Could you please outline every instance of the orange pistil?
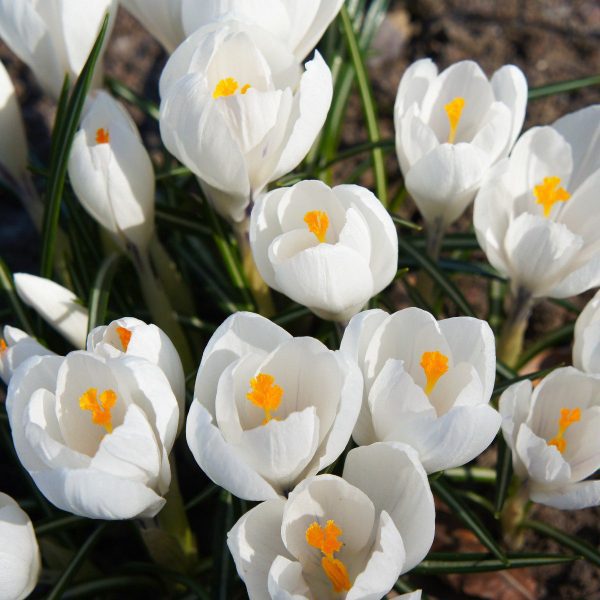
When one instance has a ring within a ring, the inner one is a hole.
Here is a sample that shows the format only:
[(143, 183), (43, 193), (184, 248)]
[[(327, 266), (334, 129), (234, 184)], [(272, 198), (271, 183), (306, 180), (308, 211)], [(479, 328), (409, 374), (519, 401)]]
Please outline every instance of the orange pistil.
[(2, 338), (0, 338), (0, 355), (6, 351), (7, 349), (7, 345), (4, 339)]
[(324, 243), (329, 225), (329, 221), (328, 214), (324, 211), (314, 210), (306, 213), (304, 217), (304, 222), (307, 224), (309, 231), (315, 235), (320, 243)]
[(313, 522), (307, 529), (305, 534), (307, 542), (309, 545), (320, 550), (323, 554), (321, 562), (322, 568), (332, 584), (335, 592), (337, 593), (350, 590), (351, 586), (347, 569), (343, 562), (333, 556), (337, 552), (341, 550), (343, 543), (338, 539), (343, 533), (342, 529), (336, 524), (334, 520), (328, 520), (324, 528), (320, 526), (318, 522)]
[(561, 454), (566, 450), (566, 441), (563, 436), (568, 428), (574, 423), (579, 421), (581, 417), (581, 412), (579, 408), (572, 409), (562, 408), (560, 413), (560, 417), (558, 423), (558, 434), (548, 442), (548, 445), (556, 447)]
[(438, 351), (431, 351), (422, 353), (420, 365), (424, 370), (426, 378), (426, 385), (424, 389), (425, 393), (428, 395), (432, 392), (439, 379), (448, 371), (448, 357)]
[(101, 393), (98, 400), (97, 388), (89, 388), (79, 399), (79, 405), (82, 410), (89, 410), (92, 414), (92, 423), (103, 426), (108, 434), (113, 432), (111, 409), (115, 406), (117, 399), (117, 394), (112, 390), (106, 390)]
[(96, 143), (99, 144), (108, 144), (110, 141), (110, 135), (108, 130), (103, 128), (99, 128), (96, 132)]
[(551, 177), (545, 177), (542, 183), (534, 187), (533, 193), (536, 198), (536, 203), (542, 205), (543, 207), (545, 217), (549, 217), (553, 206), (558, 202), (565, 202), (572, 196), (563, 187), (559, 187), (561, 180), (559, 177), (553, 176)]
[(450, 125), (450, 129), (448, 139), (448, 143), (453, 144), (455, 140), (458, 126), (465, 104), (465, 99), (461, 97), (457, 97), (443, 106), (446, 112)]
[(238, 81), (233, 78), (229, 77), (220, 80), (215, 87), (213, 94), (213, 98), (216, 99), (223, 97), (228, 97), (233, 95), (239, 90), (240, 94), (244, 95), (250, 89), (251, 85), (247, 83), (240, 88)]
[(280, 404), (284, 392), (282, 388), (274, 383), (275, 380), (273, 376), (265, 373), (259, 373), (256, 377), (252, 378), (250, 382), (251, 391), (246, 394), (247, 399), (257, 406), (265, 411), (265, 418), (262, 424), (264, 425), (272, 419), (271, 412), (277, 410)]
[(116, 330), (121, 342), (124, 351), (126, 352), (132, 335), (131, 331), (125, 327), (117, 326)]

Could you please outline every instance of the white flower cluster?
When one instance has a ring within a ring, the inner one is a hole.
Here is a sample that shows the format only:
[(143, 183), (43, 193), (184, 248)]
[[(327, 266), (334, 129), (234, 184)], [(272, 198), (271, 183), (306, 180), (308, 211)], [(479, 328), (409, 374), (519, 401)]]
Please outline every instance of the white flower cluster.
[[(490, 405), (496, 370), (495, 336), (486, 322), (466, 316), (437, 320), (426, 311), (411, 307), (391, 314), (364, 306), (395, 279), (398, 261), (398, 236), (391, 217), (373, 193), (357, 185), (328, 186), (312, 179), (267, 192), (268, 185), (294, 170), (306, 156), (325, 122), (333, 94), (332, 74), (319, 52), (302, 64), (341, 7), (342, 0), (148, 0), (122, 0), (171, 53), (160, 80), (160, 131), (165, 147), (194, 174), (212, 207), (247, 237), (257, 271), (268, 286), (307, 307), (319, 317), (346, 325), (337, 351), (310, 337), (294, 337), (266, 317), (244, 311), (233, 314), (218, 327), (205, 347), (186, 420), (184, 371), (176, 347), (161, 329), (128, 316), (87, 332), (88, 314), (70, 291), (51, 281), (25, 274), (15, 276), (17, 294), (79, 349), (59, 357), (22, 330), (6, 326), (0, 339), (0, 376), (9, 385), (6, 406), (17, 456), (44, 496), (58, 508), (97, 520), (153, 517), (164, 507), (171, 480), (170, 451), (181, 430), (197, 463), (214, 482), (241, 499), (261, 502), (241, 517), (228, 534), (228, 546), (251, 599), (376, 599), (385, 597), (399, 577), (424, 559), (433, 542), (435, 511), (427, 474), (465, 465), (490, 446), (500, 428), (512, 452), (515, 471), (532, 500), (560, 508), (600, 505), (600, 482), (584, 480), (600, 468), (600, 296), (596, 296), (580, 316), (575, 329), (574, 368), (557, 369), (533, 390), (528, 380), (509, 387), (500, 398), (500, 413)], [(474, 199), (475, 234), (492, 265), (527, 297), (566, 297), (600, 285), (600, 215), (594, 206), (600, 185), (600, 106), (589, 107), (519, 136), (525, 113), (528, 86), (519, 68), (505, 65), (489, 80), (475, 63), (466, 60), (439, 73), (429, 58), (412, 64), (400, 82), (394, 112), (397, 154), (408, 191), (438, 240)], [(131, 116), (106, 91), (96, 90), (89, 96), (67, 165), (71, 184), (82, 205), (125, 252), (144, 257), (153, 241), (155, 180), (152, 164)], [(33, 70), (43, 87), (57, 97), (65, 74), (79, 74), (110, 1), (0, 0), (0, 35)], [(0, 493), (0, 538), (19, 538), (19, 551), (0, 561), (0, 597), (23, 598), (32, 590), (39, 572), (39, 556), (31, 523), (10, 498)], [(13, 141), (9, 149), (0, 135), (0, 167), (16, 180), (25, 172), (26, 144), (12, 84), (0, 68), (0, 125)], [(340, 476), (326, 473), (354, 440), (357, 447), (346, 453)]]

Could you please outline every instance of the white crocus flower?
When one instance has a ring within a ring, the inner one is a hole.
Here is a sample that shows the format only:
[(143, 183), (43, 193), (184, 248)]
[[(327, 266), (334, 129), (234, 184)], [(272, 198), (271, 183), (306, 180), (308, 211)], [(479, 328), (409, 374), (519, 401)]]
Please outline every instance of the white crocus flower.
[[(160, 42), (167, 52), (171, 53), (186, 37), (182, 22), (182, 0), (121, 0), (121, 4)], [(202, 0), (203, 5), (206, 0)]]
[(575, 295), (600, 284), (600, 214), (597, 209), (597, 200), (600, 187), (600, 104), (563, 116), (551, 126), (535, 127), (526, 132), (517, 142), (509, 158), (498, 164), (481, 189), (475, 201), (474, 224), (478, 240), (492, 266), (510, 279), (515, 294), (536, 298), (545, 297), (561, 298)]
[(495, 379), (495, 350), (493, 333), (486, 322), (471, 317), (459, 317), (436, 321), (431, 314), (416, 308), (408, 308), (389, 315), (381, 310), (370, 310), (358, 314), (349, 323), (341, 343), (341, 352), (361, 366), (364, 378), (364, 391), (362, 408), (353, 436), (358, 445), (367, 445), (377, 441), (403, 441), (415, 448), (428, 473), (462, 465), (473, 459), (489, 446), (499, 429), (501, 417), (489, 404)]
[(49, 279), (44, 278), (24, 273), (17, 273), (13, 276), (17, 294), (24, 303), (32, 308), (49, 324), (72, 344), (76, 348), (85, 348), (88, 320), (88, 312), (73, 292)]
[(179, 429), (182, 429), (185, 412), (185, 378), (181, 361), (176, 349), (170, 339), (163, 330), (153, 324), (147, 324), (140, 320), (132, 317), (124, 317), (111, 322), (107, 325), (94, 328), (87, 337), (87, 350), (108, 358), (114, 358), (124, 355), (142, 358), (160, 367), (168, 379), (179, 406)]
[(25, 600), (33, 590), (38, 580), (41, 567), (40, 555), (36, 537), (30, 518), (11, 497), (4, 493), (0, 493), (0, 600)]
[[(69, 75), (71, 83), (78, 77), (87, 59), (98, 34), (105, 15), (109, 9), (113, 15), (116, 9), (116, 0), (35, 0), (0, 0), (0, 37), (22, 61), (31, 68), (36, 78), (44, 90), (55, 98), (59, 97), (65, 75)], [(99, 78), (98, 68), (95, 73)]]
[(125, 249), (137, 249), (138, 254), (144, 254), (154, 233), (154, 200), (155, 180), (152, 164), (135, 124), (122, 105), (105, 92), (100, 91), (89, 102), (79, 130), (74, 139), (68, 165), (69, 177), (76, 195), (87, 212), (112, 234), (116, 241)]
[(22, 363), (32, 356), (49, 355), (55, 354), (51, 350), (41, 345), (37, 340), (18, 328), (9, 326), (5, 326), (0, 340), (0, 377), (7, 386), (14, 371)]
[(406, 186), (426, 222), (441, 231), (458, 218), (473, 199), (488, 169), (499, 160), (507, 156), (522, 127), (527, 99), (527, 85), (523, 73), (513, 65), (501, 67), (489, 80), (477, 64), (471, 61), (462, 61), (451, 66), (439, 74), (436, 65), (429, 59), (422, 59), (410, 66), (403, 76), (398, 89), (394, 110), (397, 153)]
[(344, 0), (204, 0), (200, 3), (196, 0), (178, 0), (182, 7), (183, 25), (187, 34), (191, 34), (199, 28), (221, 19), (231, 18), (244, 23), (260, 26), (282, 41), (295, 56), (298, 62), (302, 61), (316, 45), (329, 25), (340, 11)]
[(573, 356), (573, 365), (578, 369), (590, 373), (600, 374), (600, 290), (586, 305), (576, 321), (574, 333)]
[(502, 425), (503, 435), (512, 452), (514, 472), (525, 483), (531, 500), (557, 508), (571, 510), (600, 505), (600, 481), (583, 481), (600, 469), (600, 375), (592, 375), (581, 372), (571, 367), (557, 369), (546, 377), (533, 391), (531, 381), (525, 381), (512, 385), (500, 397), (499, 408), (503, 418)]
[(424, 558), (433, 541), (435, 512), (427, 477), (414, 450), (403, 444), (380, 444), (351, 450), (347, 455), (342, 478), (331, 475), (319, 475), (303, 481), (291, 492), (287, 501), (281, 498), (266, 501), (244, 514), (228, 534), (228, 544), (240, 576), (245, 583), (251, 600), (285, 599), (328, 600), (377, 600), (385, 596), (401, 574), (410, 570)]
[(193, 402), (187, 419), (186, 432), (188, 444), (198, 464), (214, 482), (241, 498), (252, 500), (275, 498), (294, 487), (298, 482), (331, 464), (346, 447), (360, 409), (361, 376), (357, 366), (312, 337), (294, 338), (277, 325), (257, 314), (240, 312), (229, 317), (214, 333), (204, 352), (197, 376)]
[(152, 518), (163, 507), (170, 482), (169, 454), (176, 436), (179, 409), (168, 380), (160, 368), (143, 359), (127, 356), (108, 358), (85, 351), (75, 351), (64, 357), (35, 357), (20, 366), (12, 376), (7, 395), (7, 407), (15, 448), (21, 462), (46, 498), (60, 509), (85, 517), (101, 519), (125, 519), (139, 516)]
[(161, 77), (161, 101), (160, 130), (165, 146), (198, 177), (216, 208), (221, 214), (237, 222), (244, 221), (247, 206), (268, 183), (290, 172), (304, 158), (324, 123), (332, 98), (331, 71), (317, 52), (302, 75), (296, 60), (280, 41), (259, 28), (233, 22), (203, 27), (185, 41), (170, 58)]
[(11, 80), (2, 62), (0, 62), (0, 179), (9, 179), (9, 183), (19, 183), (26, 174), (27, 166), (27, 144), (25, 130), (21, 112), (16, 96), (15, 90)]
[(367, 301), (390, 283), (397, 272), (398, 243), (396, 230), (390, 216), (373, 193), (357, 185), (341, 185), (332, 189), (320, 181), (303, 181), (289, 188), (278, 189), (259, 198), (251, 212), (250, 242), (257, 268), (268, 285), (304, 305), (323, 318), (346, 321), (359, 311)]

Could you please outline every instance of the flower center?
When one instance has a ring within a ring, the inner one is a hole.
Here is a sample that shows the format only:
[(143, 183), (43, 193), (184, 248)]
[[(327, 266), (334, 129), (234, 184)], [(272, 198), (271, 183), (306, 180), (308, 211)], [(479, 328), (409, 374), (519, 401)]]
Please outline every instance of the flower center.
[(424, 370), (426, 378), (426, 385), (424, 389), (425, 393), (428, 395), (432, 392), (439, 379), (448, 371), (448, 357), (440, 352), (438, 351), (429, 351), (422, 354), (420, 365)]
[(461, 97), (456, 97), (448, 103), (444, 105), (444, 109), (446, 112), (450, 125), (450, 129), (448, 139), (448, 143), (453, 144), (455, 140), (457, 128), (465, 105), (465, 100)]
[(581, 412), (579, 408), (572, 409), (562, 408), (560, 413), (560, 417), (558, 423), (558, 434), (548, 442), (548, 446), (555, 446), (561, 454), (566, 450), (566, 441), (563, 437), (567, 429), (574, 423), (579, 421), (581, 417)]
[(7, 349), (7, 345), (4, 339), (2, 338), (0, 338), (0, 355), (4, 353)]
[[(239, 82), (233, 78), (229, 77), (220, 80), (215, 87), (213, 94), (213, 98), (217, 99), (221, 97), (226, 97), (231, 96), (235, 94), (239, 87)], [(245, 94), (251, 86), (248, 83), (240, 88), (240, 94)]]
[(117, 400), (117, 396), (115, 392), (109, 389), (102, 392), (98, 399), (97, 388), (89, 388), (79, 399), (79, 405), (82, 410), (89, 410), (92, 414), (92, 423), (103, 426), (108, 434), (113, 432), (111, 409), (115, 406)]
[(549, 218), (553, 205), (558, 202), (566, 202), (572, 196), (563, 187), (559, 187), (561, 181), (560, 177), (552, 176), (550, 177), (545, 177), (542, 183), (534, 187), (533, 193), (536, 198), (536, 203), (542, 205), (544, 210), (544, 216)]
[(322, 568), (332, 584), (335, 592), (337, 593), (350, 590), (351, 586), (346, 566), (338, 559), (334, 558), (334, 553), (339, 552), (343, 544), (338, 538), (343, 534), (342, 529), (336, 524), (334, 520), (328, 520), (325, 527), (321, 527), (319, 523), (315, 521), (308, 527), (305, 534), (307, 542), (309, 545), (321, 551), (324, 555), (321, 560)]
[(124, 353), (126, 352), (132, 335), (131, 331), (125, 327), (117, 326), (116, 330), (122, 345)]
[(108, 129), (100, 128), (96, 130), (96, 143), (99, 144), (108, 144), (110, 141), (110, 137)]
[(315, 235), (320, 243), (324, 243), (329, 224), (328, 214), (324, 211), (314, 210), (306, 213), (304, 217), (304, 222), (307, 224), (309, 231)]
[(272, 419), (271, 412), (277, 410), (280, 404), (284, 391), (280, 386), (274, 383), (275, 380), (273, 376), (265, 373), (259, 373), (256, 377), (252, 378), (250, 382), (251, 391), (246, 394), (247, 399), (257, 406), (265, 411), (265, 418), (261, 424), (265, 425)]

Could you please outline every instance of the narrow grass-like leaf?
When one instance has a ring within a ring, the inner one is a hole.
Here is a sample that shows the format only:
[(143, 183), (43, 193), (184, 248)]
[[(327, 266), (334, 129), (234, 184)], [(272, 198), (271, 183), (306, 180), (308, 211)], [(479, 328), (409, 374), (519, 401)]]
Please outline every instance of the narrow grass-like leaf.
[(422, 226), (416, 224), (401, 218), (394, 214), (389, 214), (394, 222), (394, 223), (402, 227), (418, 231), (422, 231)]
[(208, 236), (212, 235), (212, 230), (208, 227), (200, 222), (200, 217), (190, 212), (180, 210), (165, 206), (156, 207), (155, 213), (156, 219), (159, 224), (164, 224), (175, 230), (179, 230), (186, 234)]
[(63, 597), (64, 590), (80, 568), (90, 552), (105, 530), (108, 524), (106, 522), (99, 525), (81, 546), (69, 564), (66, 568), (53, 588), (46, 598), (46, 600), (57, 600)]
[[(460, 291), (424, 253), (418, 251), (414, 246), (401, 236), (399, 238), (399, 248), (417, 263), (421, 268), (425, 270), (442, 291), (443, 290), (446, 294), (456, 305), (461, 312), (467, 316), (475, 316), (474, 312)], [(401, 258), (399, 266), (401, 267), (405, 266)]]
[(580, 558), (574, 556), (531, 553), (508, 553), (506, 563), (487, 554), (481, 553), (430, 553), (427, 558), (416, 567), (413, 572), (427, 575), (453, 573), (478, 573), (528, 567), (538, 567), (572, 562)]
[(35, 526), (35, 533), (38, 538), (42, 536), (51, 534), (72, 527), (88, 522), (87, 520), (78, 516), (70, 515), (60, 518), (51, 520)]
[(508, 491), (512, 477), (512, 454), (510, 449), (506, 443), (501, 432), (497, 435), (497, 448), (498, 454), (496, 468), (496, 483), (494, 493), (494, 516), (499, 519)]
[(4, 261), (0, 257), (0, 287), (3, 289), (7, 296), (13, 312), (17, 318), (22, 329), (26, 331), (29, 335), (34, 336), (35, 334), (31, 323), (24, 308), (23, 307), (14, 287), (13, 275)]
[(552, 367), (526, 374), (521, 376), (517, 376), (510, 379), (502, 382), (496, 385), (493, 390), (492, 397), (494, 397), (502, 393), (512, 385), (521, 381), (528, 380), (533, 380), (542, 378), (554, 370), (560, 365)]
[[(466, 233), (454, 233), (445, 235), (440, 249), (447, 251), (458, 250), (479, 250), (479, 245), (474, 234)], [(427, 244), (425, 237), (411, 239), (412, 245), (416, 248), (421, 249), (425, 249)]]
[(478, 516), (470, 510), (447, 483), (443, 478), (441, 478), (430, 482), (431, 488), (451, 509), (479, 539), (482, 543), (497, 559), (506, 564), (506, 556), (504, 552), (487, 529), (480, 520)]
[(160, 114), (159, 107), (154, 103), (138, 95), (132, 90), (124, 84), (111, 76), (105, 76), (105, 83), (106, 85), (114, 95), (123, 99), (135, 106), (148, 116), (155, 120), (158, 120)]
[(212, 496), (221, 489), (215, 484), (209, 484), (202, 492), (190, 500), (185, 506), (185, 510), (187, 511), (193, 508), (201, 503), (208, 498)]
[(118, 253), (113, 253), (104, 260), (98, 272), (91, 289), (89, 302), (88, 333), (97, 326), (105, 323), (106, 315), (112, 281), (119, 265), (122, 255)]
[(494, 469), (479, 467), (472, 467), (460, 467), (444, 470), (443, 475), (447, 478), (456, 482), (466, 482), (476, 484), (476, 483), (493, 484), (496, 480), (496, 473)]
[(528, 93), (528, 99), (533, 100), (544, 97), (577, 90), (582, 88), (600, 85), (600, 74), (588, 77), (572, 80), (554, 83), (530, 89)]
[[(355, 70), (358, 87), (362, 102), (370, 142), (381, 142), (381, 137), (375, 104), (363, 57), (346, 7), (342, 6), (340, 13), (345, 38)], [(385, 170), (384, 156), (381, 148), (373, 148), (372, 155), (376, 192), (379, 199), (383, 205), (387, 207), (387, 178)], [(388, 5), (382, 2), (381, 4)]]
[(156, 577), (144, 576), (126, 576), (104, 577), (99, 579), (78, 584), (66, 590), (62, 596), (62, 600), (66, 600), (78, 598), (97, 598), (99, 594), (103, 594), (118, 590), (123, 590), (124, 594), (129, 597), (133, 591), (144, 589), (152, 594), (145, 597), (157, 597), (157, 581)]
[(552, 331), (529, 346), (526, 349), (519, 358), (516, 368), (517, 371), (533, 358), (545, 350), (549, 348), (572, 340), (574, 329), (574, 323), (570, 323), (560, 328)]
[(165, 581), (180, 584), (186, 587), (188, 591), (194, 594), (196, 598), (203, 600), (211, 600), (211, 596), (206, 589), (192, 578), (185, 574), (167, 569), (158, 564), (132, 563), (128, 563), (123, 567), (123, 571), (129, 573), (146, 573), (165, 580)]
[(566, 533), (546, 523), (535, 520), (525, 520), (521, 525), (522, 528), (533, 530), (556, 541), (563, 546), (575, 552), (596, 566), (600, 567), (600, 552), (590, 544), (576, 537)]
[[(53, 130), (55, 132), (61, 131), (64, 127), (64, 122), (68, 114), (67, 107), (69, 99), (70, 86), (71, 82), (68, 74), (65, 75), (57, 104), (57, 108)], [(58, 150), (57, 145), (59, 142), (59, 137), (53, 134), (51, 140), (50, 157), (55, 156)], [(50, 172), (46, 171), (42, 174), (46, 179), (50, 177)]]
[(57, 231), (68, 161), (73, 139), (78, 128), (80, 117), (92, 79), (95, 66), (99, 56), (107, 29), (109, 18), (107, 13), (97, 38), (79, 77), (76, 82), (69, 100), (65, 107), (65, 115), (57, 116), (57, 121), (59, 128), (54, 130), (52, 144), (55, 151), (51, 157), (50, 166), (50, 175), (46, 197), (42, 235), (41, 276), (50, 278), (52, 273)]

